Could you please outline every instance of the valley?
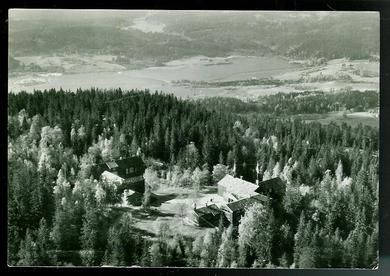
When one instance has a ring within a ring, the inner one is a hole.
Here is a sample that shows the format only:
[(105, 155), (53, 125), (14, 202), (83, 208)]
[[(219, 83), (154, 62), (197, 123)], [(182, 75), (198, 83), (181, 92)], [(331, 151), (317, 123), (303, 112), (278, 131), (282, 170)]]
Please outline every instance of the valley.
[(52, 88), (68, 90), (74, 90), (79, 88), (86, 89), (93, 87), (108, 89), (120, 87), (125, 90), (136, 89), (146, 89), (171, 93), (183, 98), (198, 98), (218, 96), (245, 99), (255, 99), (260, 96), (282, 92), (286, 93), (308, 91), (327, 91), (332, 92), (352, 90), (364, 91), (369, 90), (379, 91), (379, 63), (375, 61), (361, 60), (336, 59), (317, 65), (310, 64), (310, 60), (297, 61), (277, 56), (237, 56), (218, 57), (196, 56), (167, 62), (162, 65), (129, 70), (125, 66), (115, 63), (115, 56), (109, 55), (85, 56), (75, 55), (65, 57), (57, 56), (27, 56), (14, 58), (26, 66), (36, 66), (42, 68), (42, 72), (22, 72), (10, 74), (8, 82), (9, 91), (24, 91), (31, 92), (38, 89), (42, 90)]

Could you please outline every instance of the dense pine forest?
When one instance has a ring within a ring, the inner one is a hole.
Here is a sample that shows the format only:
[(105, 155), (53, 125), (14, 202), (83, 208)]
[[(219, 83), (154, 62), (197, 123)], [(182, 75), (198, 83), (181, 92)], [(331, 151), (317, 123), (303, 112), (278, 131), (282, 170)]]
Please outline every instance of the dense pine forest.
[[(265, 96), (250, 102), (226, 98), (212, 98), (200, 100), (184, 100), (162, 93), (145, 91), (99, 90), (58, 91), (52, 90), (8, 94), (8, 260), (9, 265), (87, 265), (234, 267), (340, 267), (373, 268), (378, 262), (378, 195), (379, 139), (378, 128), (360, 124), (353, 127), (344, 122), (324, 124), (304, 121), (289, 115), (349, 111), (367, 111), (379, 108), (378, 93), (353, 91), (333, 93), (309, 92)], [(238, 174), (248, 181), (255, 182), (257, 165), (263, 180), (278, 176), (286, 183), (286, 195), (279, 204), (253, 205), (245, 214), (238, 227), (220, 225), (205, 235), (194, 238), (183, 234), (167, 225), (162, 223), (156, 236), (148, 236), (136, 230), (131, 213), (118, 211), (110, 206), (120, 200), (106, 183), (93, 179), (91, 169), (94, 164), (136, 154), (139, 147), (146, 160), (158, 161), (163, 167), (149, 166), (145, 174), (146, 183), (150, 188), (145, 192), (143, 208), (147, 208), (151, 190), (164, 185), (198, 190), (205, 186), (212, 186), (235, 166)]]

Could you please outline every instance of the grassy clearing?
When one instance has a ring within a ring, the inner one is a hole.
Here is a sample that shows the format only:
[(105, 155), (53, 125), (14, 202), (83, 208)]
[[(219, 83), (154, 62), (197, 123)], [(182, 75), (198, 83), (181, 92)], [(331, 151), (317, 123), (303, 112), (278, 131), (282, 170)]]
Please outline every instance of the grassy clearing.
[(193, 203), (196, 202), (197, 206), (203, 205), (211, 199), (215, 202), (222, 200), (216, 193), (218, 188), (214, 187), (206, 187), (195, 196), (192, 189), (172, 187), (159, 187), (161, 188), (153, 192), (151, 206), (146, 209), (134, 206), (122, 207), (115, 207), (117, 212), (129, 212), (132, 214), (134, 221), (134, 226), (141, 235), (152, 238), (158, 234), (159, 228), (161, 223), (167, 223), (172, 231), (172, 234), (179, 233), (185, 236), (195, 237), (199, 235), (204, 235), (213, 229), (208, 228), (204, 228), (186, 224), (185, 219), (188, 213), (193, 207)]
[(356, 112), (348, 113), (344, 114), (343, 112), (331, 112), (333, 113), (319, 114), (300, 114), (293, 117), (301, 119), (307, 122), (318, 122), (322, 124), (328, 124), (334, 122), (340, 124), (345, 123), (353, 127), (357, 126), (361, 123), (372, 127), (379, 128), (379, 118), (373, 114), (368, 112)]
[(108, 72), (125, 70), (125, 67), (115, 63), (114, 60), (115, 56), (109, 55), (82, 55), (72, 54), (74, 55), (62, 56), (58, 55), (52, 56), (27, 56), (17, 57), (16, 59), (20, 61), (23, 65), (28, 65), (32, 64), (39, 67), (45, 72), (56, 72), (76, 74), (76, 73), (93, 72)]

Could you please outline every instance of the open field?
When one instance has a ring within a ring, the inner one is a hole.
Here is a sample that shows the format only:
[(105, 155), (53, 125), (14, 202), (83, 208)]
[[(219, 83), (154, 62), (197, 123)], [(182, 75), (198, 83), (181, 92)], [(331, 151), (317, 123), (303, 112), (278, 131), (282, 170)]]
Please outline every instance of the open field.
[(295, 118), (299, 118), (304, 120), (308, 122), (318, 122), (322, 124), (328, 124), (334, 122), (340, 124), (345, 123), (353, 127), (357, 126), (360, 122), (364, 125), (368, 125), (379, 129), (379, 118), (377, 113), (361, 112), (353, 112), (349, 113), (339, 112), (331, 112), (333, 113), (321, 114), (303, 114), (294, 116)]
[(206, 187), (199, 193), (197, 198), (194, 197), (191, 189), (177, 188), (169, 188), (164, 187), (153, 193), (153, 200), (149, 209), (144, 209), (141, 207), (130, 206), (118, 208), (118, 211), (123, 212), (131, 212), (131, 213), (135, 221), (134, 227), (143, 235), (153, 237), (158, 234), (160, 224), (166, 222), (174, 233), (180, 233), (185, 236), (195, 237), (199, 235), (205, 235), (206, 232), (212, 230), (209, 228), (205, 228), (189, 225), (186, 221), (187, 214), (193, 206), (194, 201), (197, 207), (201, 206), (212, 199), (215, 204), (223, 199), (216, 194), (217, 192), (216, 187)]

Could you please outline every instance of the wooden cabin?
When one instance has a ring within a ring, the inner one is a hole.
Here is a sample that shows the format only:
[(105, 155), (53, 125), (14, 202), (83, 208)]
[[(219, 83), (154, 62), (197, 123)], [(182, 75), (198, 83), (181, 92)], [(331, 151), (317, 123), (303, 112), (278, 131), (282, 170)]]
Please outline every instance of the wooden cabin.
[(204, 227), (218, 227), (221, 217), (223, 217), (223, 211), (218, 208), (215, 204), (211, 204), (213, 205), (204, 206), (200, 208), (194, 209), (192, 215), (192, 219), (195, 223), (197, 226)]
[(95, 179), (102, 179), (116, 184), (118, 193), (121, 193), (125, 190), (132, 191), (136, 193), (143, 194), (145, 191), (145, 183), (143, 175), (146, 168), (145, 164), (140, 156), (134, 156), (127, 158), (114, 160), (109, 162), (102, 163), (97, 165), (92, 168), (92, 173)]

